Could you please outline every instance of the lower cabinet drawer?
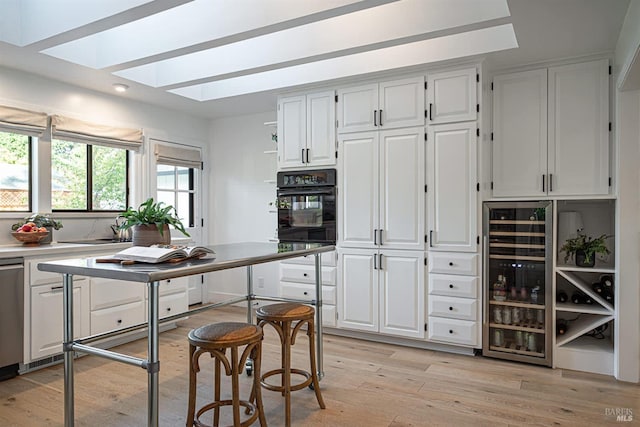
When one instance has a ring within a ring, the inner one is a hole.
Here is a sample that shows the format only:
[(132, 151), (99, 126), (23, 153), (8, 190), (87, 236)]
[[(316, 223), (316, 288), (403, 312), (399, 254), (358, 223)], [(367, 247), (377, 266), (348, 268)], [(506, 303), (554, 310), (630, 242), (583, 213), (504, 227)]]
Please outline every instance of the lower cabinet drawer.
[(161, 319), (169, 316), (186, 312), (188, 309), (188, 296), (186, 291), (184, 292), (159, 297), (159, 318)]
[(476, 346), (478, 343), (478, 322), (444, 318), (429, 316), (428, 338), (435, 341), (439, 341), (454, 344), (458, 344)]
[(170, 294), (183, 292), (188, 289), (189, 281), (189, 277), (179, 277), (177, 278), (169, 279), (161, 281), (159, 287), (159, 295), (166, 295)]
[(456, 253), (446, 252), (429, 252), (429, 273), (439, 273), (461, 275), (477, 275), (479, 254)]
[(143, 301), (136, 302), (94, 311), (91, 312), (91, 334), (97, 334), (123, 328), (141, 323), (145, 321), (145, 307)]
[[(315, 285), (311, 285), (287, 282), (280, 282), (280, 288), (281, 296), (284, 298), (288, 298), (306, 300), (315, 300)], [(336, 287), (332, 286), (322, 286), (322, 294), (323, 304), (336, 304)]]
[(479, 291), (479, 278), (476, 276), (463, 276), (440, 274), (429, 274), (429, 295), (438, 295), (468, 298), (477, 298)]
[(90, 278), (91, 300), (91, 310), (99, 310), (110, 307), (114, 307), (139, 301), (144, 301), (145, 284), (143, 283), (99, 278)]
[[(301, 264), (289, 264), (281, 263), (280, 268), (280, 280), (287, 281), (305, 283), (315, 284), (315, 267)], [(322, 285), (331, 285), (335, 286), (336, 283), (337, 267), (324, 266), (321, 268), (322, 272)]]
[(429, 316), (435, 316), (452, 318), (473, 321), (477, 320), (477, 310), (478, 304), (477, 300), (472, 299), (438, 296), (429, 296)]

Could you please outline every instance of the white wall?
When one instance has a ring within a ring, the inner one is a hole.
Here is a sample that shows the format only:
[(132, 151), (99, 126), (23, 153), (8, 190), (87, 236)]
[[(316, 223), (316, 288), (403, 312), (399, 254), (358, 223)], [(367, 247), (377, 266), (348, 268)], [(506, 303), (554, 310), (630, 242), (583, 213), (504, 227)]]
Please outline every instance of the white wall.
[(638, 167), (640, 156), (640, 91), (617, 92), (617, 119), (616, 124), (618, 143), (620, 151), (618, 169), (618, 217), (616, 233), (618, 245), (617, 267), (619, 271), (616, 287), (617, 292), (616, 299), (618, 315), (615, 342), (617, 348), (616, 377), (622, 380), (634, 382), (640, 382), (640, 334), (638, 326), (640, 325), (640, 264), (640, 196), (638, 189), (640, 185), (640, 173)]
[[(125, 93), (121, 96), (103, 94), (16, 70), (0, 67), (0, 104), (39, 111), (51, 114), (61, 114), (97, 123), (127, 127), (142, 128), (146, 137), (189, 144), (202, 147), (206, 153), (209, 136), (209, 120), (127, 99)], [(94, 218), (87, 214), (78, 219), (78, 214), (72, 215), (58, 214), (54, 217), (63, 221), (64, 229), (53, 233), (56, 240), (96, 237), (106, 237), (112, 235), (108, 225), (114, 222), (114, 218), (98, 215)], [(135, 174), (137, 181), (130, 202), (133, 206), (146, 197), (148, 173), (146, 171), (146, 157), (150, 154), (145, 141), (145, 146), (141, 155), (134, 161)], [(10, 225), (26, 215), (2, 213), (0, 217), (0, 230), (7, 230), (6, 234), (0, 231), (0, 244), (16, 243), (9, 234)]]
[[(264, 151), (275, 149), (275, 144), (271, 139), (271, 133), (276, 131), (274, 127), (264, 126), (264, 122), (276, 121), (276, 112), (272, 112), (218, 119), (211, 122), (210, 137), (212, 144), (209, 156), (210, 179), (210, 190), (208, 200), (209, 221), (208, 240), (212, 244), (258, 241), (267, 241), (275, 236), (277, 224), (275, 213), (269, 213), (269, 202), (276, 200), (275, 184), (263, 182), (276, 177), (276, 157), (272, 154), (264, 154)], [(244, 293), (246, 283), (246, 273), (244, 269), (234, 269), (215, 273), (215, 278), (208, 280), (209, 299), (213, 301), (220, 300), (223, 295)], [(254, 266), (255, 294), (278, 295), (277, 263), (271, 263)], [(262, 279), (264, 283), (262, 288), (258, 287)]]

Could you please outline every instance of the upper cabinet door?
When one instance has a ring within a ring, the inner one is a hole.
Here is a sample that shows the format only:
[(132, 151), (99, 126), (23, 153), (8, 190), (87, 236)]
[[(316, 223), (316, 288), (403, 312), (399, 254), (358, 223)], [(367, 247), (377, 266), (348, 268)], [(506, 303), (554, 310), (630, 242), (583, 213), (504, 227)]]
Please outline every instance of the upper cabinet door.
[(365, 132), (360, 133), (341, 135), (339, 145), (339, 168), (338, 179), (339, 183), (338, 222), (339, 230), (337, 239), (342, 247), (368, 248), (375, 248), (377, 243), (377, 235), (376, 231), (379, 227), (379, 179), (378, 175), (379, 153), (379, 137), (378, 132)]
[(426, 182), (425, 169), (425, 149), (424, 126), (404, 129), (397, 129), (380, 132), (380, 214), (378, 244), (383, 248), (424, 250), (424, 226), (425, 194), (424, 187)]
[(456, 122), (463, 121), (475, 121), (477, 118), (477, 90), (476, 86), (477, 72), (475, 68), (429, 74), (427, 78), (428, 105), (427, 107), (429, 124), (435, 124)]
[(609, 90), (608, 59), (549, 68), (549, 112), (549, 194), (553, 196), (578, 195), (596, 195), (609, 193)]
[(338, 133), (364, 131), (377, 129), (378, 121), (378, 84), (365, 85), (338, 90)]
[(497, 197), (511, 197), (544, 196), (548, 187), (548, 182), (544, 182), (547, 171), (547, 69), (543, 69), (496, 76), (493, 81), (493, 195)]
[(305, 159), (310, 166), (331, 166), (336, 164), (335, 94), (333, 90), (332, 91), (310, 94), (306, 96), (306, 137), (308, 153)]
[(379, 83), (379, 100), (378, 127), (381, 129), (388, 129), (415, 126), (423, 126), (425, 122), (425, 101), (424, 76), (410, 78)]
[(306, 99), (303, 94), (302, 96), (297, 96), (281, 98), (278, 104), (278, 121), (277, 125), (278, 143), (278, 168), (300, 167), (304, 166), (307, 133), (306, 130)]
[(427, 150), (429, 178), (428, 184), (429, 228), (429, 250), (473, 252), (477, 250), (477, 173), (476, 122), (463, 123), (431, 126), (429, 130)]

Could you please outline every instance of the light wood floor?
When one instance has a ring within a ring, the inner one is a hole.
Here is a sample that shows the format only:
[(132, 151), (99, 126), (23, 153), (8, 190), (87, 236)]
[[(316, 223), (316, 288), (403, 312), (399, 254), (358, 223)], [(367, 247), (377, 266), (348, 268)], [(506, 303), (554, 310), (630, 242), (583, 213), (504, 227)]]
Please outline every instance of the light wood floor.
[[(393, 426), (489, 426), (552, 425), (585, 426), (622, 425), (606, 411), (618, 408), (631, 409), (634, 420), (631, 425), (640, 424), (640, 386), (619, 382), (609, 377), (532, 366), (479, 357), (462, 356), (324, 335), (324, 379), (320, 382), (327, 409), (319, 410), (312, 391), (306, 389), (293, 393), (293, 426)], [(76, 426), (146, 426), (146, 372), (141, 369), (91, 356), (76, 359)], [(0, 426), (60, 426), (63, 422), (63, 372), (61, 364), (0, 383)], [(212, 321), (245, 320), (244, 310), (225, 308), (194, 316), (179, 327), (161, 334), (160, 406), (162, 426), (183, 426), (185, 421), (188, 383), (188, 347), (186, 336), (190, 329)], [(283, 403), (281, 395), (264, 390), (263, 394), (267, 421), (272, 426), (283, 426)], [(265, 328), (263, 371), (279, 364), (279, 349), (276, 334)], [(211, 366), (203, 356), (198, 388), (198, 407), (211, 397)], [(146, 341), (141, 340), (118, 347), (119, 351), (146, 357)], [(301, 338), (294, 348), (294, 360), (304, 367), (307, 338)], [(249, 379), (243, 377), (243, 390), (248, 390)]]

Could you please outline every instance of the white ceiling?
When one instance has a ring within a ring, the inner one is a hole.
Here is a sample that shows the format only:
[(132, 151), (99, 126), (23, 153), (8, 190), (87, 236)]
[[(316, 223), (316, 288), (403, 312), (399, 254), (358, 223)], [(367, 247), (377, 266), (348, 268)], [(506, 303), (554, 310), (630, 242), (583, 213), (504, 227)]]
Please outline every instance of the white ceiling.
[(485, 57), (492, 68), (505, 68), (558, 59), (613, 51), (630, 0), (238, 0), (4, 0), (0, 0), (0, 65), (30, 72), (113, 95), (113, 83), (126, 83), (131, 89), (121, 96), (206, 117), (217, 117), (274, 110), (277, 93), (312, 86), (335, 84), (386, 72), (465, 58)]

